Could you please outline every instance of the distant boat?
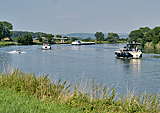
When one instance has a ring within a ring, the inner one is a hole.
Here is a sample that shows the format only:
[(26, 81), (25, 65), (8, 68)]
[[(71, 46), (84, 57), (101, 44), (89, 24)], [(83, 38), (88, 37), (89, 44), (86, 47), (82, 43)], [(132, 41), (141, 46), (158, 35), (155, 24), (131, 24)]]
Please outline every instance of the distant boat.
[(49, 43), (48, 42), (44, 42), (42, 46), (43, 51), (44, 50), (48, 50), (52, 48), (51, 47)]
[(142, 53), (141, 49), (138, 49), (137, 46), (141, 44), (133, 43), (127, 43), (129, 44), (125, 44), (127, 45), (123, 47), (125, 48), (120, 49), (119, 51), (115, 51), (115, 54), (116, 58), (128, 58), (126, 59), (133, 58), (138, 58), (142, 57)]
[(73, 42), (72, 41), (71, 45), (94, 45), (96, 43), (94, 42), (83, 42), (79, 40), (77, 40)]

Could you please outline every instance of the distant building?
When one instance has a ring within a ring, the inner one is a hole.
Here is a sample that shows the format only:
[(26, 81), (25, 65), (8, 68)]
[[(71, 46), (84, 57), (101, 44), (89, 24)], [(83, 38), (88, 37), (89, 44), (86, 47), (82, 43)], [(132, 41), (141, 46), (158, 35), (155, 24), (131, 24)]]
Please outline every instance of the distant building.
[(4, 38), (4, 41), (11, 41), (11, 39), (9, 38)]

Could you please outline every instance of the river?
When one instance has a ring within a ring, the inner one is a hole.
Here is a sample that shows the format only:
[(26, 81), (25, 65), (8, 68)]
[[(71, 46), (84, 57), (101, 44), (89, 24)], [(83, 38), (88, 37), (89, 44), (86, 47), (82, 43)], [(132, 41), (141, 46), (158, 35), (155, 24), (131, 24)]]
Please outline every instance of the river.
[[(121, 94), (122, 93), (126, 94), (127, 90), (139, 92), (140, 91), (150, 93), (160, 93), (160, 54), (148, 53), (144, 52), (141, 59), (134, 59), (128, 60), (116, 59), (114, 52), (120, 48), (121, 48), (126, 44), (101, 44), (91, 45), (73, 46), (69, 44), (65, 45), (51, 45), (52, 49), (50, 50), (42, 50), (40, 45), (18, 46), (9, 46), (0, 48), (0, 71), (6, 71), (8, 67), (12, 69), (15, 68), (19, 68), (23, 71), (27, 73), (36, 72), (36, 76), (45, 75), (49, 74), (51, 77), (51, 81), (54, 79), (58, 80), (61, 78), (63, 82), (65, 80), (70, 81), (71, 85), (74, 81), (76, 83), (82, 76), (90, 82), (94, 76), (96, 84), (100, 84), (102, 80), (104, 84), (109, 87), (116, 88), (116, 91)], [(13, 53), (17, 49), (23, 50), (21, 54)]]

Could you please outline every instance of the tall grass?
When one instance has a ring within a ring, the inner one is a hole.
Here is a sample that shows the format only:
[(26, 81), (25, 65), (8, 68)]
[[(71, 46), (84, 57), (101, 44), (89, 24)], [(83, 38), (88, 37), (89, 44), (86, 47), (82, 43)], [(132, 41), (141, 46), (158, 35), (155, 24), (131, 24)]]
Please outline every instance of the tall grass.
[(53, 106), (53, 103), (49, 102), (41, 101), (36, 99), (31, 96), (25, 96), (21, 94), (16, 93), (15, 91), (3, 89), (0, 88), (0, 113), (61, 113), (59, 112), (68, 113), (74, 113), (80, 111), (79, 108), (72, 109), (71, 107), (64, 105), (63, 105), (59, 103), (55, 103)]
[(61, 78), (56, 84), (55, 81), (51, 82), (49, 77), (48, 75), (44, 75), (37, 78), (34, 73), (26, 74), (27, 73), (21, 71), (21, 69), (13, 69), (15, 70), (11, 73), (10, 69), (6, 74), (2, 72), (1, 71), (0, 82), (0, 88), (11, 89), (21, 94), (30, 95), (42, 101), (55, 103), (59, 102), (64, 105), (68, 106), (72, 108), (80, 108), (81, 112), (160, 112), (159, 99), (160, 101), (160, 95), (156, 94), (154, 95), (150, 93), (151, 94), (142, 93), (144, 94), (139, 93), (139, 95), (135, 97), (132, 92), (129, 92), (129, 95), (125, 98), (122, 93), (120, 99), (115, 99), (116, 93), (115, 94), (115, 89), (111, 89), (110, 87), (105, 86), (102, 81), (99, 85), (95, 85), (95, 79), (93, 78), (89, 83), (89, 91), (85, 91), (85, 88), (88, 83), (84, 83), (81, 81), (79, 82), (71, 88), (71, 85), (66, 85), (67, 81), (61, 82)]
[(152, 42), (147, 42), (144, 47), (146, 49), (154, 49), (154, 46)]
[(158, 44), (156, 44), (156, 49), (160, 50), (160, 40)]
[(147, 42), (144, 47), (146, 49), (156, 49), (160, 50), (160, 41), (159, 43), (155, 45), (151, 42)]

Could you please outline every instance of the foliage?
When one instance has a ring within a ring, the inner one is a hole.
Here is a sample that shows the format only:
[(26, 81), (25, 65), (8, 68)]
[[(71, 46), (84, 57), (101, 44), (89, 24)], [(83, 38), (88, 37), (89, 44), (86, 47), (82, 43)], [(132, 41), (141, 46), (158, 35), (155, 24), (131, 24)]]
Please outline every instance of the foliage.
[(22, 37), (17, 37), (16, 40), (17, 38), (17, 43), (24, 43), (24, 38)]
[(119, 37), (117, 33), (108, 33), (108, 37), (107, 35), (106, 41), (110, 42), (111, 43), (116, 43), (119, 39)]
[(13, 29), (13, 28), (12, 24), (6, 21), (0, 21), (0, 40), (4, 38), (9, 37), (10, 38), (12, 34), (12, 33), (9, 31)]
[(93, 35), (95, 35), (97, 41), (104, 41), (104, 34), (101, 32), (97, 32)]
[(141, 30), (133, 30), (135, 31), (131, 31), (130, 35), (129, 33), (130, 40), (131, 42), (136, 41), (137, 41), (138, 38), (141, 38), (142, 39), (144, 34), (143, 33)]
[(39, 42), (42, 42), (42, 36), (41, 38), (40, 33), (37, 33), (36, 37), (38, 38)]
[(31, 33), (30, 35), (26, 35), (23, 37), (18, 37), (14, 38), (13, 42), (14, 41), (17, 41), (17, 43), (26, 44), (24, 45), (33, 44), (33, 39)]
[(51, 45), (52, 42), (52, 38), (55, 36), (51, 34), (48, 34), (44, 33), (43, 37), (47, 38), (47, 40)]
[(75, 37), (72, 37), (72, 41), (79, 40)]
[(89, 37), (88, 38), (81, 40), (83, 41), (88, 42), (91, 41), (89, 42), (94, 42), (94, 40)]
[(62, 38), (62, 36), (60, 35), (56, 35), (57, 38)]
[(147, 42), (152, 42), (152, 43), (154, 47), (155, 48), (156, 48), (156, 44), (160, 41), (160, 27), (156, 27), (152, 29), (151, 29), (147, 27), (141, 28), (143, 27), (139, 28), (138, 30), (134, 30), (130, 32), (129, 37), (130, 39), (127, 41), (131, 42), (135, 41), (141, 43), (143, 48)]
[(36, 32), (34, 33), (35, 32), (22, 31), (12, 31), (13, 36), (12, 34), (11, 38), (14, 39), (16, 37), (25, 37), (23, 36), (31, 34), (33, 38), (36, 38), (37, 37), (38, 39), (37, 34), (39, 33), (40, 35), (40, 37), (42, 37), (44, 33), (40, 32)]
[[(80, 111), (78, 112), (130, 112), (128, 113), (137, 112), (159, 112), (160, 110), (159, 102), (160, 98), (160, 94), (158, 97), (158, 94), (153, 95), (152, 93), (148, 94), (144, 93), (143, 94), (139, 93), (139, 95), (135, 97), (132, 92), (129, 92), (129, 96), (125, 97), (124, 98), (123, 93), (119, 99), (114, 98), (116, 95), (115, 90), (105, 86), (102, 81), (99, 86), (95, 84), (95, 80), (94, 77), (90, 83), (89, 81), (89, 91), (85, 91), (84, 89), (83, 82), (78, 82), (74, 87), (73, 91), (69, 90), (70, 85), (66, 86), (66, 81), (62, 83), (61, 82), (61, 78), (56, 85), (54, 81), (50, 83), (50, 76), (48, 79), (48, 75), (44, 76), (40, 76), (38, 79), (35, 75), (35, 73), (27, 74), (18, 69), (15, 69), (11, 74), (9, 69), (7, 74), (3, 73), (1, 73), (0, 82), (0, 88), (4, 88), (13, 90), (19, 93), (19, 94), (31, 96), (41, 100), (48, 104), (45, 109), (49, 109), (47, 108), (53, 109), (49, 106), (50, 102), (54, 103), (54, 105), (59, 102), (59, 106), (62, 105), (66, 108), (71, 109), (69, 108), (76, 109), (78, 108)], [(26, 103), (27, 107), (29, 105), (25, 102), (27, 101), (23, 102), (22, 101), (17, 99), (17, 100), (12, 102), (11, 98), (7, 99), (5, 99), (6, 103), (10, 102), (9, 103), (14, 106), (13, 104), (17, 102), (18, 106)], [(37, 106), (37, 103), (33, 103), (32, 106), (33, 106)], [(5, 102), (1, 99), (0, 100), (1, 102)], [(35, 110), (39, 109), (36, 107), (36, 108), (34, 107)]]

